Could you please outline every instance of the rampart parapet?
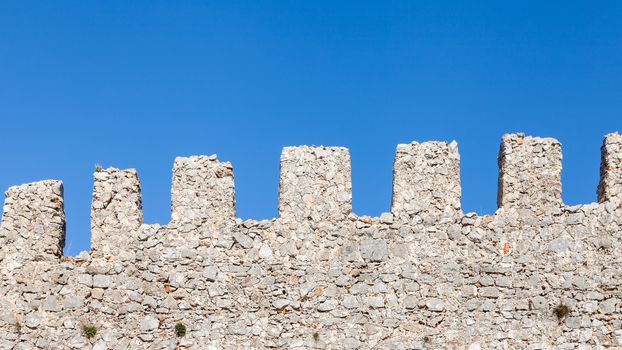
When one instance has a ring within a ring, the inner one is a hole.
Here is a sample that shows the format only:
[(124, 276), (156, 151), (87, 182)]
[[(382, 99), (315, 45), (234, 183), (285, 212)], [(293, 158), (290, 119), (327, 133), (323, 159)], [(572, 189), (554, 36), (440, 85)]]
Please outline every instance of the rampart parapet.
[(171, 223), (180, 226), (188, 226), (188, 229), (204, 226), (219, 228), (235, 223), (235, 206), (233, 172), (231, 164), (227, 162), (222, 163), (217, 160), (216, 155), (206, 156), (179, 157), (175, 159), (173, 171), (173, 182), (171, 196), (171, 204), (172, 210)]
[(103, 169), (97, 168), (94, 174), (94, 185), (91, 209), (91, 251), (95, 255), (118, 255), (118, 249), (125, 247), (130, 239), (131, 233), (137, 231), (143, 222), (141, 191), (137, 173), (135, 169), (121, 170), (114, 168)]
[[(397, 146), (394, 162), (391, 211), (378, 217), (352, 214), (352, 189), (349, 151), (345, 148), (317, 146), (286, 147), (281, 154), (278, 219), (261, 221), (236, 219), (233, 166), (212, 156), (180, 157), (174, 160), (170, 221), (162, 224), (143, 224), (140, 182), (134, 169), (99, 168), (95, 170), (91, 215), (91, 250), (76, 257), (63, 257), (65, 222), (62, 182), (49, 180), (8, 188), (0, 228), (0, 349), (325, 349), (601, 349), (622, 347), (622, 144), (620, 134), (608, 134), (603, 141), (597, 203), (567, 206), (561, 200), (561, 145), (557, 140), (508, 133), (502, 139), (499, 155), (498, 209), (493, 216), (461, 212), (460, 156), (456, 142), (414, 142)], [(183, 324), (185, 334), (175, 331)]]
[(409, 144), (398, 145), (394, 161), (392, 201), (392, 213), (398, 218), (403, 219), (405, 223), (410, 223), (413, 219), (420, 222), (425, 221), (429, 223), (438, 222), (442, 220), (457, 221), (461, 215), (460, 157), (458, 150), (457, 143), (431, 142), (419, 143), (413, 142)]
[(8, 250), (15, 252), (13, 259), (36, 261), (47, 260), (58, 260), (62, 255), (65, 239), (65, 220), (63, 190), (63, 185), (61, 181), (47, 180), (18, 186), (11, 187), (6, 191), (2, 217), (1, 229), (2, 233), (0, 237), (4, 238), (3, 251)]
[(520, 209), (531, 209), (537, 211), (544, 208), (558, 207), (562, 204), (561, 193), (561, 164), (562, 158), (561, 145), (557, 140), (550, 138), (526, 137), (520, 134), (508, 134), (504, 135), (499, 154), (499, 177), (498, 206)]
[(281, 155), (279, 187), (279, 218), (285, 221), (301, 222), (306, 221), (344, 221), (352, 211), (352, 190), (349, 152), (346, 148), (338, 147), (303, 147), (285, 147)]
[(622, 201), (622, 135), (617, 133), (613, 133), (606, 136), (601, 147), (601, 157), (600, 180), (598, 188), (598, 202), (614, 202), (619, 205)]

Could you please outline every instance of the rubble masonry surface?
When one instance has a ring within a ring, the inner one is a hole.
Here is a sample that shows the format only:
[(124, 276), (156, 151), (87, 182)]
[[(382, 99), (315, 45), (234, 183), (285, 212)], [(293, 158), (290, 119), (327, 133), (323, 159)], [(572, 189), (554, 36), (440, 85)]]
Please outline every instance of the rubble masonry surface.
[[(375, 217), (353, 215), (349, 150), (339, 147), (285, 147), (281, 156), (278, 219), (261, 221), (236, 219), (233, 166), (212, 156), (177, 157), (173, 170), (171, 222), (165, 225), (143, 224), (140, 184), (136, 170), (96, 169), (91, 214), (91, 250), (76, 257), (63, 257), (65, 226), (62, 182), (49, 180), (8, 188), (0, 228), (0, 349), (527, 349), (622, 349), (622, 135), (607, 134), (603, 143), (597, 203), (567, 207), (561, 200), (561, 144), (554, 139), (512, 134), (504, 135), (499, 154), (498, 210), (491, 217), (461, 212), (460, 161), (457, 143), (431, 142), (398, 145), (395, 157), (391, 212)], [(186, 326), (186, 334), (178, 337), (174, 327), (180, 323)], [(96, 330), (94, 337), (86, 337), (85, 326)], [(568, 314), (555, 315), (560, 306), (568, 307)]]

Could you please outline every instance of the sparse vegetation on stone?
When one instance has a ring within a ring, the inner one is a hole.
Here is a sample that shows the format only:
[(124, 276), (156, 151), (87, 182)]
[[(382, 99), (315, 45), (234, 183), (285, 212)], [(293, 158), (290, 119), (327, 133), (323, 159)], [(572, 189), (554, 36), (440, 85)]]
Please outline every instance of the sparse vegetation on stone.
[(569, 307), (569, 306), (566, 305), (562, 303), (561, 303), (557, 305), (554, 310), (554, 313), (557, 317), (560, 320), (564, 319), (570, 312), (571, 311)]
[(181, 323), (177, 323), (174, 328), (175, 329), (175, 333), (178, 337), (182, 337), (186, 335), (186, 327), (183, 323), (179, 322)]
[(84, 325), (82, 331), (83, 329), (83, 333), (87, 338), (91, 339), (92, 338), (97, 334), (97, 330), (95, 326), (91, 325)]

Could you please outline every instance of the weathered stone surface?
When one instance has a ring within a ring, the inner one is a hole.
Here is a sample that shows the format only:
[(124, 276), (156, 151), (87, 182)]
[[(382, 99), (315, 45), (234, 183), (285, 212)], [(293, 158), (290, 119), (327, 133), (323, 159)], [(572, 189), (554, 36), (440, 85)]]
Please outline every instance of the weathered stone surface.
[(601, 157), (600, 180), (598, 188), (598, 201), (601, 203), (606, 202), (613, 203), (618, 205), (622, 205), (622, 135), (613, 132), (605, 137), (601, 150)]
[(248, 236), (241, 233), (235, 233), (234, 236), (236, 242), (242, 247), (246, 249), (250, 249), (251, 248), (253, 244), (253, 240)]
[(152, 331), (158, 328), (160, 323), (158, 319), (151, 315), (147, 315), (149, 316), (144, 317), (141, 323), (140, 328), (141, 331)]
[(385, 240), (365, 240), (361, 242), (361, 255), (363, 259), (367, 259), (371, 261), (376, 261), (378, 262), (387, 259), (388, 255), (388, 246)]
[[(283, 151), (278, 220), (235, 220), (232, 167), (211, 157), (178, 158), (174, 171), (173, 219), (166, 226), (142, 224), (139, 178), (134, 170), (97, 169), (92, 206), (93, 250), (75, 257), (62, 257), (65, 223), (61, 182), (49, 180), (8, 189), (0, 229), (0, 349), (454, 349), (614, 349), (622, 347), (622, 221), (619, 134), (608, 135), (604, 142), (598, 203), (570, 206), (562, 204), (559, 180), (561, 149), (557, 141), (514, 135), (503, 137), (500, 180), (501, 208), (493, 215), (462, 214), (460, 210), (459, 160), (455, 144), (432, 143), (401, 145), (396, 160), (392, 212), (376, 217), (352, 215), (349, 155), (345, 148), (299, 147)], [(174, 332), (177, 323), (186, 325), (186, 334), (179, 338)], [(84, 326), (96, 327), (94, 338), (85, 337)], [(558, 317), (554, 310), (563, 306), (569, 309)]]
[(521, 133), (504, 135), (498, 159), (499, 165), (499, 180), (498, 207), (509, 208), (539, 210), (546, 207), (553, 208), (558, 207), (562, 204), (561, 199), (561, 145), (557, 140), (550, 138), (527, 137)]
[(63, 190), (63, 185), (61, 181), (46, 180), (44, 181), (11, 187), (6, 191), (2, 219), (2, 230), (0, 234), (0, 239), (4, 238), (11, 246), (2, 247), (2, 267), (11, 269), (30, 261), (38, 261), (45, 260), (56, 261), (62, 254), (65, 238), (65, 220)]
[(318, 311), (324, 312), (334, 310), (337, 306), (337, 301), (335, 300), (328, 300), (324, 302), (323, 302), (318, 305)]
[(457, 145), (455, 141), (449, 144), (442, 142), (433, 142), (401, 144), (397, 146), (394, 163), (392, 213), (407, 223), (413, 220), (437, 221), (441, 219), (457, 220), (461, 213), (460, 158)]
[(98, 288), (109, 288), (112, 282), (112, 278), (110, 276), (102, 275), (95, 275), (93, 278), (93, 287)]
[(351, 212), (351, 190), (350, 157), (347, 149), (340, 147), (302, 147), (285, 147), (281, 155), (281, 169), (279, 187), (279, 217), (286, 222), (293, 221), (298, 222), (311, 220), (316, 221), (337, 221), (344, 220)]
[(136, 232), (143, 222), (141, 191), (137, 173), (135, 169), (120, 170), (115, 168), (102, 169), (98, 168), (94, 174), (94, 185), (91, 209), (91, 249), (94, 254), (105, 255), (119, 255), (120, 251), (127, 247), (136, 237), (131, 237), (130, 232)]
[(428, 309), (429, 310), (433, 311), (440, 312), (444, 310), (444, 305), (442, 300), (435, 298), (431, 298), (426, 301), (426, 306)]
[(234, 191), (233, 168), (229, 162), (222, 163), (218, 161), (216, 155), (206, 156), (176, 157), (173, 172), (173, 182), (171, 196), (171, 223), (176, 226), (192, 228), (197, 227), (205, 227), (215, 229), (220, 229), (234, 223), (235, 217), (235, 204)]

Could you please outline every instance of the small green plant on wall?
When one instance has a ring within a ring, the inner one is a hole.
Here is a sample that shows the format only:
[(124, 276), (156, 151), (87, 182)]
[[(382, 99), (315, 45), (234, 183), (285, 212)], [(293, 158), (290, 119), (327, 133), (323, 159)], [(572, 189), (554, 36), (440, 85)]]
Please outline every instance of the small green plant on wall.
[(175, 332), (175, 333), (178, 337), (182, 337), (185, 336), (186, 332), (186, 327), (183, 323), (179, 322), (181, 323), (177, 323), (174, 328)]
[(97, 330), (95, 326), (89, 325), (84, 325), (82, 331), (83, 329), (83, 334), (88, 338), (90, 339), (94, 337), (97, 333)]
[(569, 306), (566, 305), (562, 303), (561, 303), (557, 305), (554, 310), (554, 313), (557, 317), (559, 321), (563, 320), (570, 312), (571, 311), (569, 307)]

